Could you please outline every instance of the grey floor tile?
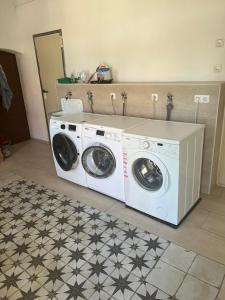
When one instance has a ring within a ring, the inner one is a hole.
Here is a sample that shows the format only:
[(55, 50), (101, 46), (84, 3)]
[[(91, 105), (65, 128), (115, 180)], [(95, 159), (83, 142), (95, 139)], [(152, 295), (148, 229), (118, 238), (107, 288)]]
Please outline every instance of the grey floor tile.
[(219, 300), (225, 300), (225, 278), (224, 278), (220, 291), (218, 296)]
[(185, 274), (185, 273), (161, 261), (160, 260), (152, 271), (151, 271), (146, 280), (151, 284), (157, 287), (170, 295), (174, 295), (182, 282), (184, 278)]
[(205, 257), (198, 255), (195, 259), (189, 271), (190, 274), (198, 278), (199, 279), (217, 287), (221, 285), (225, 272), (225, 266), (209, 259)]
[(172, 243), (171, 243), (164, 253), (161, 258), (161, 260), (185, 272), (187, 272), (191, 265), (193, 261), (197, 254), (191, 251), (188, 251), (183, 248)]
[(218, 292), (218, 289), (207, 284), (189, 275), (188, 274), (178, 291), (176, 295), (177, 299), (182, 300), (212, 300), (216, 299), (216, 296)]

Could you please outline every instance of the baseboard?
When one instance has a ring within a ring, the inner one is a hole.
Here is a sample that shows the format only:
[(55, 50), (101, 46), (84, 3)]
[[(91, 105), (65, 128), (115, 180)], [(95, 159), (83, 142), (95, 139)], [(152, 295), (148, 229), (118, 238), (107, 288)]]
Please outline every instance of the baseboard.
[(50, 142), (51, 141), (48, 141), (40, 139), (35, 138), (31, 138), (31, 140), (43, 143), (44, 144), (48, 144), (49, 146)]

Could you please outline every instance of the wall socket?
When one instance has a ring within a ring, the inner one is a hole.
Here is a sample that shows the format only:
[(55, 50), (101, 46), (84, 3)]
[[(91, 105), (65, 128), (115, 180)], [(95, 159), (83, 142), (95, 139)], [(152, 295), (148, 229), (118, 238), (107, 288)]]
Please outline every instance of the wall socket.
[(222, 72), (222, 64), (215, 64), (214, 67), (214, 72)]
[(206, 104), (210, 102), (210, 96), (208, 95), (195, 95), (194, 98), (194, 102), (197, 103)]
[(151, 98), (153, 102), (157, 102), (159, 98), (158, 95), (159, 94), (153, 94), (152, 93)]
[(224, 47), (224, 39), (220, 38), (216, 40), (216, 47)]

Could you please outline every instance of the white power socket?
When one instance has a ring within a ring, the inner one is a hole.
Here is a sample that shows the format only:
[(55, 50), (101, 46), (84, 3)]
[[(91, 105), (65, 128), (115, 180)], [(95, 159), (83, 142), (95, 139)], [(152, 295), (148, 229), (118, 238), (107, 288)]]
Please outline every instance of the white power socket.
[(216, 47), (224, 47), (224, 39), (220, 38), (216, 40)]
[(152, 93), (151, 98), (153, 102), (157, 102), (159, 98), (158, 95), (159, 94), (153, 94)]
[(218, 72), (216, 73), (222, 72), (223, 67), (222, 64), (215, 64), (214, 67), (214, 72)]
[(114, 92), (110, 93), (110, 98), (113, 100), (117, 99), (116, 98), (116, 93), (112, 93)]
[(197, 103), (206, 104), (210, 102), (210, 96), (208, 95), (195, 95), (194, 98), (194, 102)]

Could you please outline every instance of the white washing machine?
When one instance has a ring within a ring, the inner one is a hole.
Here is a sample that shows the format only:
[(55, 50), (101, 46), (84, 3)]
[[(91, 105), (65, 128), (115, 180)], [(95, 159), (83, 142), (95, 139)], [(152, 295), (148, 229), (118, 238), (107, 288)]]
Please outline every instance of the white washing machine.
[(81, 137), (82, 131), (82, 126), (86, 121), (90, 122), (100, 118), (104, 118), (104, 115), (100, 115), (87, 113), (77, 113), (79, 114), (74, 114), (59, 116), (52, 116), (50, 120), (50, 132), (51, 144), (53, 155), (56, 171), (58, 176), (73, 182), (81, 185), (86, 186), (86, 178), (84, 170), (81, 163), (82, 145), (82, 141)]
[(143, 122), (145, 119), (122, 116), (108, 116), (97, 120), (83, 126), (83, 146), (82, 163), (83, 167), (86, 172), (87, 186), (92, 189), (122, 201), (124, 201), (124, 185), (122, 139), (122, 134), (125, 129), (132, 127)]
[(177, 226), (189, 211), (199, 199), (200, 195), (200, 189), (204, 125), (162, 121), (148, 120), (143, 124), (129, 130), (123, 134), (124, 175), (125, 181), (125, 193), (126, 205), (171, 224)]

